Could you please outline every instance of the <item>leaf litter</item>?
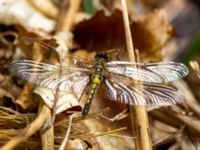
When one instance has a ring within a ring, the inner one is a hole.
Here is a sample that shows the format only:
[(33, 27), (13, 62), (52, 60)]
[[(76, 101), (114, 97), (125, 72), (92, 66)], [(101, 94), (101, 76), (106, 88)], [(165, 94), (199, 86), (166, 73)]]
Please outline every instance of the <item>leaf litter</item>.
[[(55, 25), (61, 8), (54, 3), (46, 0), (52, 6), (54, 10), (52, 14), (48, 9), (41, 9), (40, 6), (33, 1), (29, 2), (24, 0), (17, 2), (11, 1), (2, 1), (0, 5), (1, 8), (0, 17), (1, 24), (5, 26), (12, 25), (20, 38), (25, 36), (33, 38), (38, 43), (47, 43), (55, 47), (57, 51), (53, 49), (46, 49), (36, 45), (32, 42), (27, 44), (23, 40), (19, 40), (14, 50), (10, 51), (11, 54), (6, 54), (1, 61), (6, 69), (1, 69), (2, 80), (0, 82), (1, 86), (0, 93), (2, 103), (0, 109), (1, 127), (0, 132), (1, 142), (1, 146), (18, 137), (25, 135), (25, 139), (18, 143), (24, 142), (24, 144), (15, 145), (17, 149), (41, 149), (44, 143), (39, 141), (41, 133), (37, 132), (41, 129), (43, 133), (53, 126), (54, 134), (54, 142), (52, 146), (56, 149), (60, 146), (66, 132), (69, 128), (70, 116), (66, 110), (75, 111), (80, 110), (82, 105), (72, 95), (60, 94), (57, 100), (57, 106), (54, 112), (56, 116), (55, 120), (51, 120), (52, 110), (56, 96), (56, 91), (52, 91), (28, 84), (13, 76), (11, 76), (6, 68), (13, 59), (17, 58), (20, 59), (24, 58), (54, 64), (59, 64), (59, 58), (63, 64), (67, 64), (68, 60), (64, 57), (69, 53), (75, 54), (87, 58), (92, 58), (96, 52), (108, 49), (118, 48), (120, 53), (119, 58), (128, 59), (123, 50), (126, 50), (122, 14), (120, 10), (115, 10), (108, 13), (98, 9), (95, 14), (86, 20), (79, 21), (78, 23), (72, 25), (67, 29), (69, 33), (62, 32), (61, 43), (64, 38), (64, 44), (61, 44), (53, 34), (56, 30)], [(129, 117), (113, 121), (109, 121), (106, 117), (112, 118), (117, 114), (123, 111), (126, 107), (125, 105), (106, 101), (101, 95), (103, 94), (101, 90), (97, 95), (93, 104), (91, 113), (85, 118), (79, 116), (74, 118), (71, 123), (70, 130), (67, 135), (68, 141), (65, 147), (67, 149), (134, 149), (133, 138), (131, 132), (130, 121)], [(168, 46), (169, 42), (175, 35), (175, 30), (167, 19), (167, 14), (164, 9), (159, 9), (151, 11), (146, 8), (150, 4), (145, 4), (142, 9), (150, 11), (142, 15), (130, 14), (130, 25), (133, 37), (133, 42), (135, 46), (139, 51), (140, 61), (145, 62), (153, 62), (160, 61), (166, 57), (162, 55), (162, 50)], [(199, 104), (197, 99), (190, 100), (190, 97), (185, 97), (187, 108), (183, 105), (153, 109), (149, 111), (150, 121), (150, 126), (154, 127), (158, 122), (169, 126), (163, 126), (165, 135), (171, 135), (171, 127), (173, 127), (173, 133), (176, 138), (173, 138), (173, 142), (180, 148), (184, 148), (186, 141), (185, 137), (190, 137), (189, 142), (194, 144), (191, 146), (198, 148), (199, 130), (199, 114), (198, 110)], [(151, 131), (152, 139), (155, 147), (173, 147), (171, 143), (165, 143), (166, 138), (156, 129)], [(161, 145), (156, 145), (157, 139), (163, 139)], [(1, 51), (6, 52), (10, 47), (5, 49), (1, 43)], [(183, 83), (180, 83), (184, 90), (188, 88), (187, 93), (191, 87), (185, 87)], [(164, 4), (159, 4), (159, 6), (166, 6), (167, 2)], [(51, 116), (44, 115), (44, 111)], [(2, 61), (5, 57), (8, 61)], [(104, 108), (110, 107), (109, 111)], [(60, 45), (64, 46), (58, 50)], [(195, 95), (190, 91), (191, 96)], [(43, 128), (46, 123), (47, 128)], [(186, 80), (185, 85), (189, 84)], [(40, 95), (40, 98), (34, 95)], [(31, 129), (37, 126), (35, 130)], [(24, 14), (23, 18), (20, 14)], [(13, 19), (9, 19), (12, 15)], [(70, 108), (75, 107), (75, 110)], [(81, 12), (86, 16), (88, 15)], [(195, 81), (200, 82), (196, 79)]]

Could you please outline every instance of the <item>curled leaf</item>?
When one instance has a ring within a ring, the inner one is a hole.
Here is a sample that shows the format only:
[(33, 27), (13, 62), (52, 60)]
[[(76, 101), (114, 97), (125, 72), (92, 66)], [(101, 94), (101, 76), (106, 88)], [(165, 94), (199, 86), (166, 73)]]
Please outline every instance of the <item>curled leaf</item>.
[[(34, 91), (34, 93), (35, 93), (41, 96), (41, 97), (45, 103), (49, 108), (54, 109), (55, 114), (58, 114), (64, 111), (66, 111), (66, 113), (70, 113), (70, 114), (77, 111), (81, 111), (82, 110), (80, 105), (78, 101), (74, 95), (69, 93), (62, 92), (56, 93), (56, 91), (46, 88), (41, 87), (37, 87)], [(55, 95), (58, 94), (58, 96)]]

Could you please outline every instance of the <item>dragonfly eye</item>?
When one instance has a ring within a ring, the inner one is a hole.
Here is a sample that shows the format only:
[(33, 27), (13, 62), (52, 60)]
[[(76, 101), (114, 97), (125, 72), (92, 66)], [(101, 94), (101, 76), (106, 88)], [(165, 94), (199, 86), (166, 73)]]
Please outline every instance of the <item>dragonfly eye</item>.
[(102, 53), (97, 53), (95, 57), (97, 59), (103, 59), (107, 61), (111, 60), (110, 59), (109, 55), (105, 52), (100, 52)]

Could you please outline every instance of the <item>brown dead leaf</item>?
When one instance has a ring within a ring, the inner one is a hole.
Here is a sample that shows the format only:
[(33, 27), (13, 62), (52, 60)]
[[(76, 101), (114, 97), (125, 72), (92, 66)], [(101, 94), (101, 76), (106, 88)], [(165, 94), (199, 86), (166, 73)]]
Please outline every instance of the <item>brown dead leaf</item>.
[(167, 14), (164, 10), (160, 9), (161, 10), (156, 10), (147, 14), (143, 16), (134, 17), (133, 19), (132, 26), (132, 33), (134, 44), (137, 49), (142, 50), (153, 52), (160, 50), (174, 34), (174, 30), (172, 26), (170, 24), (168, 19), (167, 18)]
[[(91, 19), (83, 21), (76, 25), (74, 32), (74, 38), (76, 42), (80, 44), (81, 48), (84, 48), (90, 50), (106, 50), (116, 48), (124, 49), (125, 45), (125, 36), (123, 22), (122, 18), (122, 14), (120, 10), (115, 10), (110, 16), (106, 16), (106, 14), (102, 11), (98, 11)], [(174, 31), (167, 18), (167, 13), (163, 10), (157, 10), (142, 16), (136, 16), (130, 21), (132, 32), (133, 41), (135, 49), (138, 49), (140, 54), (142, 53), (141, 57), (144, 59), (151, 54), (153, 61), (161, 59), (160, 52), (161, 49), (173, 35)]]
[(106, 16), (104, 12), (105, 11), (98, 11), (93, 17), (88, 20), (83, 21), (76, 25), (73, 34), (74, 32), (74, 40), (80, 44), (82, 48), (90, 50), (103, 50), (110, 49), (114, 47), (121, 47), (121, 45), (125, 44), (124, 36), (124, 32), (122, 15), (121, 11), (117, 10), (110, 15), (111, 16)]

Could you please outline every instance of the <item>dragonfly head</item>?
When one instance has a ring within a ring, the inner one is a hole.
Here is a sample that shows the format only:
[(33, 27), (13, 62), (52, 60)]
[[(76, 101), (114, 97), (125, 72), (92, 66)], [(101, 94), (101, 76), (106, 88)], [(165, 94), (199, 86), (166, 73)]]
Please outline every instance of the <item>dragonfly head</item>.
[(101, 53), (97, 53), (95, 57), (96, 60), (101, 60), (106, 61), (106, 62), (111, 60), (110, 55), (109, 57), (108, 53), (104, 52), (99, 52)]

